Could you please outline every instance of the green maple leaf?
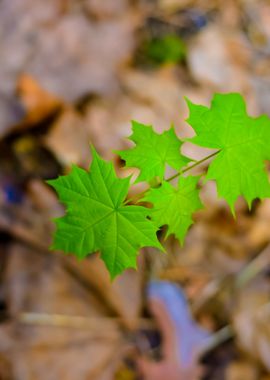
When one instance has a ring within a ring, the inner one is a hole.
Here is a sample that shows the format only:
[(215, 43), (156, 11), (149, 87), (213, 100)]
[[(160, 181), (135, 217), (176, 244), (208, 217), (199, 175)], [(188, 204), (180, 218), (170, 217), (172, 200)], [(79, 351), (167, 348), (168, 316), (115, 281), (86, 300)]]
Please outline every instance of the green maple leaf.
[(113, 278), (127, 268), (131, 267), (136, 268), (136, 262), (137, 250), (142, 247), (149, 246), (156, 247), (163, 250), (156, 236), (157, 229), (147, 217), (148, 210), (141, 206), (124, 206), (124, 201), (128, 192), (130, 178), (121, 179), (117, 178), (112, 164), (102, 160), (92, 147), (93, 160), (89, 172), (74, 165), (70, 174), (66, 176), (62, 176), (55, 180), (48, 181), (50, 185), (54, 187), (58, 194), (60, 199), (67, 207), (67, 214), (55, 220), (57, 227), (52, 248), (62, 250), (68, 253), (74, 253), (77, 257), (82, 258), (93, 252), (100, 251), (101, 256)]
[(255, 198), (264, 198), (270, 196), (270, 187), (267, 172), (265, 166), (265, 160), (270, 158), (270, 121), (266, 115), (256, 118), (248, 116), (244, 100), (240, 94), (233, 93), (229, 94), (216, 94), (213, 99), (210, 108), (203, 106), (194, 104), (187, 99), (190, 115), (187, 121), (195, 130), (196, 136), (189, 140), (195, 144), (204, 147), (217, 149), (217, 154), (209, 166), (206, 178), (208, 180), (216, 180), (218, 195), (225, 198), (230, 206), (233, 213), (236, 199), (241, 195), (247, 200), (249, 207)]
[(157, 177), (160, 181), (164, 176), (165, 168), (166, 164), (175, 169), (179, 170), (191, 160), (181, 155), (180, 150), (183, 143), (178, 138), (176, 135), (173, 127), (161, 134), (156, 133), (151, 126), (147, 126), (133, 121), (132, 126), (133, 134), (128, 138), (136, 144), (134, 148), (117, 152), (123, 160), (125, 160), (127, 167), (134, 167), (140, 169), (140, 173), (136, 181), (136, 182), (145, 181), (150, 181)]
[(159, 188), (150, 189), (143, 200), (153, 203), (153, 208), (149, 210), (151, 218), (158, 228), (164, 225), (168, 225), (166, 237), (173, 233), (179, 240), (182, 243), (189, 227), (192, 223), (193, 225), (192, 214), (203, 207), (199, 197), (199, 192), (197, 188), (197, 185), (199, 177), (190, 176), (188, 177), (180, 177), (177, 189), (165, 180)]

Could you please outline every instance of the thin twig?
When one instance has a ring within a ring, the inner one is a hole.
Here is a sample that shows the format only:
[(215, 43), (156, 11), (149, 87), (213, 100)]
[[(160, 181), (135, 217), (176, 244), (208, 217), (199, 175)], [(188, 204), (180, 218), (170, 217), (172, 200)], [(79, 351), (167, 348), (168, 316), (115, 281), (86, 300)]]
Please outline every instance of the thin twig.
[(201, 348), (199, 352), (199, 356), (201, 357), (207, 353), (207, 352), (211, 351), (223, 343), (234, 337), (234, 332), (231, 325), (227, 325), (211, 335), (210, 336), (205, 345)]
[[(20, 323), (34, 325), (45, 325), (55, 327), (62, 327), (84, 329), (99, 329), (110, 328), (115, 329), (122, 326), (121, 325), (123, 322), (122, 318), (116, 317), (91, 317), (75, 316), (60, 314), (34, 313), (36, 312), (23, 312), (18, 315), (16, 319)], [(156, 326), (151, 320), (144, 318), (136, 318), (134, 325), (140, 328), (151, 329), (157, 328)]]
[(235, 283), (236, 288), (240, 288), (247, 284), (249, 282), (255, 277), (259, 274), (269, 265), (270, 261), (270, 244), (268, 244), (261, 252), (242, 269), (238, 274), (236, 278)]

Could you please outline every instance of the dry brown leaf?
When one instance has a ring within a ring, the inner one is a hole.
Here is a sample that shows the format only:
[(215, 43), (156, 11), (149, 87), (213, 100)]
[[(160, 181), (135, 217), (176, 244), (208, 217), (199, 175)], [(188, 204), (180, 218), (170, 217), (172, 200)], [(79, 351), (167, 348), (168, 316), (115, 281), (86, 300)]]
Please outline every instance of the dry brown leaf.
[(66, 101), (73, 101), (90, 93), (109, 93), (115, 90), (118, 85), (117, 75), (119, 66), (128, 60), (133, 49), (134, 39), (133, 35), (134, 27), (133, 15), (128, 12), (117, 14), (108, 20), (97, 22), (89, 17), (81, 2), (69, 1), (17, 0), (3, 0), (0, 4), (1, 63), (0, 68), (0, 79), (2, 92), (9, 97), (16, 87), (18, 73), (28, 73), (35, 78), (43, 89)]
[(37, 124), (52, 115), (56, 113), (63, 105), (62, 101), (42, 88), (38, 82), (31, 76), (27, 74), (23, 74), (18, 78), (17, 89), (18, 95), (26, 111), (26, 115), (21, 124), (18, 128), (26, 128), (33, 125)]
[(189, 46), (188, 59), (188, 63), (193, 77), (201, 86), (211, 86), (213, 91), (238, 91), (244, 94), (248, 94), (251, 86), (249, 69), (250, 59), (250, 52), (241, 34), (231, 32), (216, 25), (210, 25), (199, 34)]
[(230, 365), (226, 368), (225, 379), (226, 380), (244, 380), (242, 379), (249, 380), (257, 380), (258, 378), (258, 370), (256, 367), (255, 363), (242, 361), (236, 361), (238, 362), (233, 362), (229, 364)]
[(72, 107), (66, 108), (56, 120), (52, 126), (48, 134), (45, 136), (44, 141), (47, 148), (51, 150), (63, 166), (69, 166), (72, 164), (76, 164), (84, 167), (88, 167), (90, 160), (90, 141), (86, 126), (86, 124), (81, 116)]
[(101, 19), (118, 16), (122, 14), (128, 10), (128, 1), (126, 0), (113, 0), (115, 1), (107, 0), (103, 0), (102, 2), (98, 0), (87, 0), (84, 2), (84, 6), (86, 10), (92, 17), (96, 17), (97, 19)]
[(270, 337), (269, 318), (270, 314), (269, 301), (269, 293), (270, 287), (269, 282), (262, 278), (257, 278), (248, 286), (242, 289), (242, 291), (238, 293), (238, 302), (232, 316), (235, 330), (237, 334), (237, 340), (242, 349), (244, 349), (253, 359), (258, 360), (270, 371)]
[(115, 315), (121, 318), (122, 324), (125, 328), (132, 329), (136, 328), (136, 321), (139, 315), (141, 307), (141, 277), (140, 273), (133, 270), (127, 271), (112, 283), (110, 280), (108, 272), (103, 263), (97, 255), (93, 255), (82, 263), (75, 259), (71, 258), (70, 261), (73, 267), (75, 267), (82, 278), (86, 280), (93, 288), (104, 305), (107, 305), (109, 311), (110, 311)]

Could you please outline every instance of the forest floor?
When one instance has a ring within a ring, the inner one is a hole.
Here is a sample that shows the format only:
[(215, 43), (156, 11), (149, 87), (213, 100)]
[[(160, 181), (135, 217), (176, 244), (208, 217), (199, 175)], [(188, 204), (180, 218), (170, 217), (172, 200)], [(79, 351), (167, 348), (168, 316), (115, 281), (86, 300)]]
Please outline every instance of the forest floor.
[[(159, 132), (174, 124), (180, 137), (192, 136), (191, 130), (185, 121), (188, 113), (184, 95), (196, 103), (208, 105), (214, 92), (240, 92), (246, 99), (249, 115), (270, 114), (270, 6), (268, 1), (232, 0), (129, 0), (1, 0), (0, 5), (0, 311), (0, 380), (135, 380), (141, 378), (136, 364), (139, 356), (147, 356), (153, 351), (160, 355), (162, 342), (154, 321), (147, 310), (146, 289), (153, 278), (178, 284), (185, 294), (193, 316), (211, 334), (213, 345), (201, 359), (205, 367), (203, 378), (207, 380), (270, 380), (270, 265), (270, 200), (254, 202), (251, 212), (241, 198), (237, 204), (237, 219), (233, 218), (224, 201), (217, 198), (214, 184), (208, 183), (203, 193), (205, 209), (196, 214), (196, 220), (182, 248), (173, 238), (167, 239), (170, 255), (161, 255), (150, 249), (142, 250), (138, 260), (138, 271), (128, 270), (111, 283), (103, 263), (96, 253), (83, 261), (49, 250), (54, 227), (51, 219), (64, 212), (54, 193), (44, 180), (68, 173), (71, 163), (87, 168), (91, 160), (89, 142), (94, 145), (103, 158), (112, 159), (119, 175), (123, 175), (122, 164), (112, 151), (129, 146), (126, 138), (131, 132), (131, 119), (152, 125)], [(188, 144), (185, 152), (199, 158), (205, 153)], [(219, 335), (219, 331), (226, 331), (225, 338)]]

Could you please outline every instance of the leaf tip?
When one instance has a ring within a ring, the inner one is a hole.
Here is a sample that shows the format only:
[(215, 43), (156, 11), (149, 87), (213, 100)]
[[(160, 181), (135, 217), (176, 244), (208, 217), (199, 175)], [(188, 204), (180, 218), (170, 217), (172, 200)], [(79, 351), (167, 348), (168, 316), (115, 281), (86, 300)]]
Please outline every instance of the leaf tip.
[(51, 179), (49, 180), (45, 180), (45, 183), (52, 187), (53, 187), (53, 185), (56, 179)]
[(97, 152), (93, 144), (90, 144), (90, 150), (93, 158), (98, 156)]

